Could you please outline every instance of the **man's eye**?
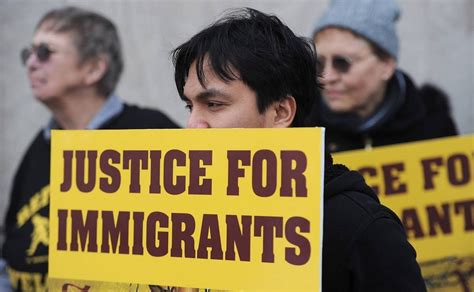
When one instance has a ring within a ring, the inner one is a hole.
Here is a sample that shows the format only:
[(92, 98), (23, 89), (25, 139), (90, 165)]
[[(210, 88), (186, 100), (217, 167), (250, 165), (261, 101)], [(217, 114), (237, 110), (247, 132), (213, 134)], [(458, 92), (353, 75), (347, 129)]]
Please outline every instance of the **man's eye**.
[(192, 108), (193, 108), (191, 104), (186, 104), (185, 107), (189, 112), (192, 112)]
[(216, 108), (220, 106), (222, 106), (222, 104), (213, 102), (208, 102), (207, 104), (208, 108)]

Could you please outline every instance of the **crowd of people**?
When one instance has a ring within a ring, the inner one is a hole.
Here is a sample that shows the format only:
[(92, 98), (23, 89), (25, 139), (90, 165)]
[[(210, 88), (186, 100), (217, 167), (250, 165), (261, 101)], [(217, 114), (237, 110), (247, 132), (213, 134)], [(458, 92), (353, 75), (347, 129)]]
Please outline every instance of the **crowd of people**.
[[(332, 152), (351, 150), (456, 135), (457, 129), (451, 116), (448, 96), (434, 85), (417, 86), (407, 73), (398, 68), (399, 48), (395, 26), (401, 12), (394, 0), (333, 0), (328, 9), (317, 22), (310, 42), (305, 38), (297, 36), (277, 17), (249, 8), (234, 11), (195, 35), (172, 52), (177, 92), (190, 111), (187, 128), (271, 128), (320, 126), (326, 128), (326, 149)], [(48, 257), (48, 221), (49, 213), (50, 129), (148, 129), (179, 128), (174, 121), (158, 110), (137, 107), (123, 102), (115, 92), (123, 68), (122, 51), (117, 29), (109, 19), (95, 12), (77, 7), (65, 7), (49, 11), (38, 21), (31, 44), (20, 53), (29, 79), (33, 96), (49, 110), (52, 118), (36, 135), (23, 157), (13, 180), (8, 211), (5, 218), (5, 236), (0, 263), (4, 290), (47, 290)], [(322, 276), (323, 291), (425, 291), (425, 286), (416, 257), (416, 252), (408, 241), (402, 224), (396, 215), (382, 204), (360, 174), (341, 165), (334, 165), (328, 152), (325, 158), (324, 189), (324, 222)], [(389, 253), (384, 252), (388, 245), (393, 250)]]

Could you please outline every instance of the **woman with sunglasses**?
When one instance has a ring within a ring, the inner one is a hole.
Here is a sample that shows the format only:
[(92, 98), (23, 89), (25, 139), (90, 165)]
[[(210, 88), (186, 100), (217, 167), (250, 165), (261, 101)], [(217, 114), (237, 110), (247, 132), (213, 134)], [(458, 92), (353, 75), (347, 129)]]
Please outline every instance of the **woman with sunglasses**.
[[(95, 12), (75, 7), (64, 7), (47, 12), (38, 23), (33, 36), (32, 45), (25, 48), (21, 53), (21, 59), (26, 69), (33, 96), (51, 112), (50, 122), (39, 131), (24, 156), (15, 176), (5, 223), (5, 239), (0, 260), (0, 279), (5, 276), (1, 269), (6, 266), (13, 291), (47, 291), (49, 210), (49, 201), (51, 129), (129, 129), (152, 128), (177, 128), (176, 124), (160, 111), (142, 108), (124, 102), (114, 93), (123, 68), (122, 52), (117, 29), (109, 19)], [(0, 291), (5, 291), (6, 287), (0, 287)]]
[(418, 89), (408, 75), (397, 68), (398, 50), (398, 38), (395, 31), (395, 24), (401, 12), (394, 0), (333, 0), (329, 8), (317, 24), (312, 37), (317, 50), (319, 70), (321, 75), (320, 81), (324, 87), (322, 98), (315, 104), (311, 118), (313, 123), (326, 127), (326, 140), (329, 151), (334, 152), (394, 144), (453, 135), (457, 134), (456, 127), (450, 115), (449, 103), (446, 95), (434, 86), (426, 85)]

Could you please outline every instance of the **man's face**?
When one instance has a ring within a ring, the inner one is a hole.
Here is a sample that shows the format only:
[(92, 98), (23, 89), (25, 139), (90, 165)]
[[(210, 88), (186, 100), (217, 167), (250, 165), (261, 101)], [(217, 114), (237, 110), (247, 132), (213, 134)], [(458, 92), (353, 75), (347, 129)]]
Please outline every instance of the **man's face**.
[(275, 122), (277, 115), (275, 109), (275, 105), (270, 105), (262, 114), (258, 110), (256, 93), (240, 80), (224, 81), (214, 74), (213, 70), (208, 66), (204, 66), (205, 82), (205, 87), (199, 82), (196, 70), (196, 61), (191, 66), (189, 74), (184, 87), (184, 94), (187, 99), (186, 104), (190, 111), (190, 115), (187, 122), (187, 128), (265, 128), (276, 127)]
[(26, 62), (28, 76), (33, 94), (37, 99), (44, 103), (50, 103), (79, 91), (85, 86), (84, 80), (87, 73), (86, 67), (79, 64), (79, 58), (77, 50), (74, 45), (72, 37), (70, 33), (57, 33), (49, 30), (45, 30), (40, 27), (34, 35), (32, 47), (36, 48), (41, 44), (46, 45), (52, 52), (48, 59), (44, 61), (39, 60), (34, 53), (30, 55)]

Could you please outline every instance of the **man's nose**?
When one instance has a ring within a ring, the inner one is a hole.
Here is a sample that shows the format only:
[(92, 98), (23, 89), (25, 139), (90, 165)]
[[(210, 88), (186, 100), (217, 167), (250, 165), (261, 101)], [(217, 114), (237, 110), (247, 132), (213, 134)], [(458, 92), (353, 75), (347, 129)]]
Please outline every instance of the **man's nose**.
[(212, 128), (206, 120), (203, 114), (201, 114), (198, 110), (194, 109), (193, 110), (190, 115), (187, 122), (187, 128)]

